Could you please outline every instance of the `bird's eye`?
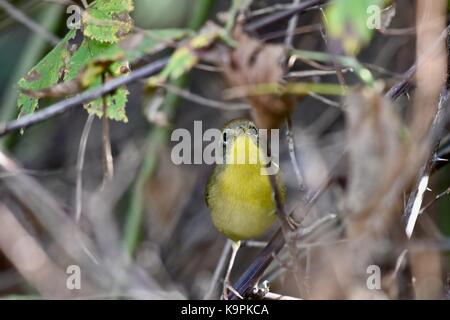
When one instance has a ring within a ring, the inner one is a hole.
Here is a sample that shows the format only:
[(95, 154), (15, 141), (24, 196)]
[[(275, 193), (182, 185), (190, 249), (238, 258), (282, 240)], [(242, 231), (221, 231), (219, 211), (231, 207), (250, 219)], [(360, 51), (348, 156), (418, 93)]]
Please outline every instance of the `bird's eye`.
[(258, 134), (258, 131), (256, 127), (252, 126), (250, 128), (249, 126), (248, 132), (249, 134), (254, 136)]
[(222, 135), (223, 143), (225, 144), (229, 142), (229, 141), (232, 137), (233, 136), (233, 132), (231, 130), (227, 129), (223, 131)]

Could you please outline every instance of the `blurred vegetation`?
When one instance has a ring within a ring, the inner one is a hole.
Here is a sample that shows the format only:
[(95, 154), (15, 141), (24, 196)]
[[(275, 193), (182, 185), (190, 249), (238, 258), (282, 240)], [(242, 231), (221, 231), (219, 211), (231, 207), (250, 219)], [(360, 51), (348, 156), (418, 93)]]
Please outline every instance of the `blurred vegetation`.
[[(266, 49), (272, 45), (282, 47), (287, 61), (264, 60), (233, 72), (238, 81), (228, 75), (233, 54), (251, 43), (240, 42), (235, 28), (242, 28), (296, 6), (290, 1), (134, 0), (96, 1), (83, 11), (82, 30), (67, 30), (67, 4), (62, 1), (18, 1), (8, 1), (13, 7), (59, 40), (59, 46), (0, 7), (0, 124), (44, 110), (54, 103), (99, 87), (111, 79), (132, 75), (134, 70), (165, 57), (170, 60), (158, 74), (122, 86), (107, 95), (25, 129), (0, 138), (1, 151), (12, 158), (20, 169), (9, 172), (2, 164), (0, 174), (0, 211), (11, 212), (20, 227), (15, 235), (28, 234), (46, 257), (41, 270), (26, 269), (10, 256), (19, 251), (2, 247), (13, 244), (0, 236), (0, 298), (116, 298), (203, 298), (215, 280), (214, 297), (218, 297), (221, 280), (214, 277), (226, 240), (212, 225), (204, 200), (204, 188), (212, 167), (205, 165), (174, 165), (170, 158), (171, 147), (170, 134), (174, 128), (186, 128), (192, 133), (194, 120), (202, 120), (203, 129), (220, 128), (230, 119), (253, 116), (262, 110), (254, 105), (269, 96), (262, 112), (271, 114), (273, 106), (281, 101), (292, 119), (295, 146), (307, 190), (299, 188), (283, 124), (280, 166), (289, 192), (286, 208), (293, 209), (323, 183), (329, 173), (333, 175), (332, 183), (302, 223), (310, 225), (331, 213), (338, 215), (338, 222), (327, 223), (309, 238), (303, 240), (295, 258), (286, 247), (265, 274), (274, 292), (305, 298), (436, 298), (436, 294), (422, 295), (407, 276), (402, 277), (398, 288), (383, 282), (384, 291), (373, 295), (363, 294), (350, 285), (339, 291), (333, 283), (328, 294), (319, 278), (331, 279), (327, 260), (337, 258), (329, 250), (343, 241), (358, 243), (360, 237), (351, 238), (348, 217), (349, 190), (361, 190), (360, 205), (367, 205), (377, 195), (375, 186), (388, 179), (389, 164), (403, 162), (391, 159), (388, 151), (417, 143), (418, 164), (405, 152), (405, 164), (394, 173), (401, 186), (397, 191), (386, 187), (386, 194), (395, 194), (396, 202), (387, 208), (382, 197), (371, 210), (389, 215), (382, 238), (367, 249), (374, 262), (361, 253), (361, 264), (371, 261), (394, 273), (415, 274), (421, 280), (431, 275), (439, 279), (440, 297), (448, 296), (450, 216), (450, 197), (443, 196), (419, 216), (417, 231), (410, 243), (405, 239), (401, 218), (421, 165), (427, 161), (429, 145), (399, 139), (392, 131), (409, 133), (407, 119), (415, 98), (413, 89), (394, 103), (383, 101), (383, 93), (404, 79), (404, 73), (416, 60), (416, 2), (370, 0), (360, 1), (336, 0), (320, 9), (315, 6), (302, 13), (293, 31), (293, 43), (285, 44), (290, 19), (281, 19), (251, 31), (251, 39)], [(430, 263), (435, 269), (421, 275), (422, 265), (411, 257), (401, 271), (393, 271), (403, 249), (413, 247), (414, 240), (440, 244)], [(71, 235), (87, 257), (78, 261), (39, 212), (51, 212), (53, 200), (60, 219), (69, 226), (62, 230), (77, 230)], [(429, 203), (450, 185), (449, 167), (433, 171), (423, 205)], [(66, 265), (82, 263), (84, 288), (80, 291), (68, 292), (57, 279), (65, 277)], [(249, 245), (237, 259), (233, 272), (233, 280), (237, 279), (260, 252), (260, 248)], [(383, 7), (382, 30), (367, 29), (367, 8), (370, 4)], [(394, 114), (379, 113), (374, 119), (347, 112), (354, 100), (370, 110), (394, 109)], [(105, 180), (105, 126), (115, 167), (114, 181)], [(277, 73), (281, 64), (289, 69), (280, 81), (252, 81), (259, 69), (265, 76)], [(83, 178), (81, 220), (75, 220), (77, 185), (80, 174)], [(93, 126), (87, 131), (83, 170), (79, 171), (82, 134), (90, 120)], [(49, 279), (56, 272), (54, 288), (41, 285), (37, 279)], [(235, 86), (245, 91), (235, 99), (226, 99)], [(342, 158), (341, 154), (359, 143), (357, 152)], [(247, 103), (248, 109), (232, 109), (237, 100)], [(369, 132), (351, 126), (352, 121), (365, 124)], [(381, 133), (371, 127), (371, 120), (379, 121)], [(449, 125), (445, 122), (442, 138), (449, 133)], [(285, 107), (286, 98), (292, 99), (294, 107)], [(353, 171), (349, 163), (363, 163)], [(38, 188), (43, 194), (27, 194)], [(382, 140), (379, 152), (374, 141)], [(379, 181), (368, 181), (367, 177), (379, 177)], [(23, 176), (30, 178), (37, 185), (31, 185)], [(273, 230), (261, 240), (268, 241)], [(368, 221), (368, 229), (378, 224)], [(346, 269), (336, 262), (336, 269)], [(297, 270), (291, 264), (302, 265)]]

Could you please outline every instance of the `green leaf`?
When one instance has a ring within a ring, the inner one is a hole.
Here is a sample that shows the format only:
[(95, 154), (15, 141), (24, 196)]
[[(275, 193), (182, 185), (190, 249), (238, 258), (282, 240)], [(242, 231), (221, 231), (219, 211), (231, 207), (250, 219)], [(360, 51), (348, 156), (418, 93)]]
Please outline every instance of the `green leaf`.
[[(114, 77), (123, 75), (129, 73), (128, 61), (119, 61), (125, 54), (117, 44), (102, 43), (85, 37), (79, 49), (73, 55), (68, 67), (68, 72), (65, 80), (69, 81), (73, 79), (78, 78), (83, 87), (97, 87), (102, 85), (102, 74), (107, 73)], [(125, 87), (120, 87), (115, 93), (107, 96), (107, 117), (113, 120), (128, 122), (125, 111), (127, 99), (128, 91)], [(83, 105), (89, 113), (102, 117), (103, 115), (103, 98), (99, 98)]]
[(162, 29), (160, 30), (148, 30), (138, 34), (128, 37), (119, 43), (115, 44), (104, 43), (87, 38), (85, 38), (77, 51), (73, 55), (69, 64), (69, 71), (64, 80), (71, 80), (77, 77), (84, 69), (90, 65), (100, 64), (105, 66), (116, 61), (123, 61), (123, 63), (116, 66), (118, 76), (124, 73), (119, 71), (121, 67), (126, 67), (130, 64), (136, 62), (144, 56), (167, 47), (172, 42), (180, 39), (189, 33), (183, 29)]
[(93, 6), (92, 7), (99, 9), (110, 14), (119, 14), (126, 11), (126, 12), (130, 12), (134, 10), (134, 5), (132, 0), (97, 0)]
[[(142, 33), (131, 36), (117, 44), (104, 43), (86, 38), (71, 60), (67, 80), (79, 77), (82, 73), (81, 82), (86, 86), (101, 86), (100, 70), (98, 70), (98, 66), (108, 66), (108, 69), (112, 76), (119, 76), (129, 72), (129, 62), (135, 62), (145, 55), (153, 52), (159, 48), (165, 48), (169, 42), (178, 40), (189, 33), (185, 30), (181, 29), (164, 29), (160, 30), (149, 30)], [(108, 108), (107, 113), (108, 118), (119, 121), (128, 122), (125, 111), (125, 107), (127, 102), (128, 90), (123, 86), (110, 96), (107, 97)], [(85, 105), (85, 107), (89, 113), (102, 117), (103, 115), (103, 99), (99, 98)]]
[(340, 40), (345, 50), (348, 54), (355, 55), (358, 53), (362, 46), (366, 45), (372, 38), (374, 30), (372, 26), (374, 18), (381, 20), (381, 12), (386, 0), (360, 0), (356, 1), (350, 0), (334, 0), (326, 10), (325, 15), (325, 22), (327, 30), (330, 36), (336, 39)]
[[(126, 115), (125, 108), (128, 98), (129, 91), (125, 87), (121, 87), (116, 90), (113, 94), (106, 96), (107, 102), (107, 118), (118, 121), (128, 122), (128, 119)], [(103, 117), (103, 98), (101, 97), (90, 102), (84, 105), (89, 114), (93, 114), (99, 117)]]
[(129, 14), (134, 8), (132, 0), (98, 0), (84, 12), (82, 17), (83, 27), (84, 27), (83, 32), (85, 36), (98, 41), (108, 43), (116, 43), (125, 37), (133, 28), (133, 22)]
[[(71, 82), (76, 82), (80, 88), (93, 88), (101, 85), (102, 74), (106, 73), (107, 77), (116, 77), (129, 73), (129, 61), (135, 62), (144, 56), (163, 49), (191, 33), (182, 29), (163, 29), (161, 30), (150, 30), (130, 36), (118, 43), (107, 43), (98, 41), (89, 37), (85, 37), (79, 47), (69, 51), (69, 40), (75, 37), (76, 32), (72, 31), (35, 67), (19, 83), (21, 90), (38, 92), (44, 97), (46, 89), (51, 89), (58, 85), (62, 88)], [(124, 86), (118, 89), (108, 100), (109, 105), (107, 115), (111, 119), (122, 121), (127, 121), (125, 110), (128, 92)], [(38, 97), (21, 92), (19, 96), (18, 105), (24, 113), (32, 113), (38, 107)], [(103, 102), (101, 98), (84, 105), (88, 112), (101, 116), (103, 115)], [(65, 95), (70, 96), (74, 92), (68, 90)], [(60, 90), (59, 96), (64, 96), (64, 91)]]
[(33, 113), (38, 106), (38, 99), (34, 97), (30, 96), (25, 93), (27, 91), (35, 91), (45, 89), (57, 84), (64, 75), (67, 69), (67, 65), (71, 54), (69, 41), (74, 38), (76, 34), (76, 30), (70, 30), (56, 47), (51, 51), (34, 67), (30, 70), (26, 76), (19, 80), (18, 84), (20, 91), (17, 104), (21, 114), (28, 114)]
[(198, 59), (196, 55), (190, 50), (186, 47), (181, 47), (174, 52), (171, 57), (169, 62), (160, 75), (161, 79), (169, 79), (173, 80), (176, 79), (188, 71), (197, 63)]
[[(124, 54), (118, 45), (114, 44), (103, 43), (98, 41), (87, 38), (85, 38), (76, 52), (75, 52), (70, 60), (68, 67), (68, 71), (64, 79), (65, 80), (71, 80), (76, 78), (86, 68), (90, 65), (97, 63), (102, 62), (106, 65), (111, 64), (115, 61), (123, 58)], [(85, 88), (90, 83), (84, 83)]]
[(174, 53), (171, 56), (169, 61), (163, 70), (156, 76), (150, 78), (148, 82), (149, 87), (168, 80), (175, 80), (189, 71), (198, 63), (199, 59), (197, 50), (205, 48), (209, 46), (222, 35), (219, 29), (214, 28), (211, 30), (207, 30), (198, 34), (193, 37), (184, 45), (176, 49)]

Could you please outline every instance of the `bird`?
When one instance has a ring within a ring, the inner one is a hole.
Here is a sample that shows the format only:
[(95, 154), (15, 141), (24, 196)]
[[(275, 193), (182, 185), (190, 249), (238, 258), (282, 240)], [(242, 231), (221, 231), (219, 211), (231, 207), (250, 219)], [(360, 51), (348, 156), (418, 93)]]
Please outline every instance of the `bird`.
[[(245, 119), (235, 119), (225, 124), (219, 142), (222, 146), (223, 161), (216, 163), (206, 185), (205, 198), (207, 206), (210, 210), (213, 224), (219, 232), (226, 236), (231, 241), (232, 253), (224, 280), (223, 293), (222, 298), (227, 299), (229, 290), (235, 291), (230, 284), (230, 276), (236, 255), (242, 240), (254, 239), (260, 237), (273, 225), (277, 217), (276, 210), (276, 203), (273, 196), (273, 191), (267, 169), (268, 163), (259, 135), (259, 130), (251, 120)], [(280, 195), (280, 200), (283, 204), (285, 200), (285, 187), (281, 181), (279, 173), (275, 175), (276, 186)]]

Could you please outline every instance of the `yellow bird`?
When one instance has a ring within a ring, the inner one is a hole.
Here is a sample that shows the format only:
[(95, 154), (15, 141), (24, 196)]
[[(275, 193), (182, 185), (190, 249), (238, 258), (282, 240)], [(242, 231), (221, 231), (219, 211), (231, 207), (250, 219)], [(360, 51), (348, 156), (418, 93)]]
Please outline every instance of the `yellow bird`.
[[(223, 234), (232, 241), (233, 250), (228, 269), (224, 282), (224, 298), (226, 298), (227, 290), (231, 288), (229, 284), (229, 276), (241, 240), (256, 238), (262, 235), (276, 221), (276, 205), (273, 198), (271, 184), (266, 169), (263, 150), (259, 145), (258, 130), (252, 121), (244, 119), (237, 119), (226, 124), (222, 131), (222, 142), (224, 157), (223, 164), (216, 164), (207, 184), (205, 196), (207, 205), (211, 211), (211, 215), (214, 226)], [(285, 189), (277, 175), (276, 179), (282, 203), (285, 199)]]

